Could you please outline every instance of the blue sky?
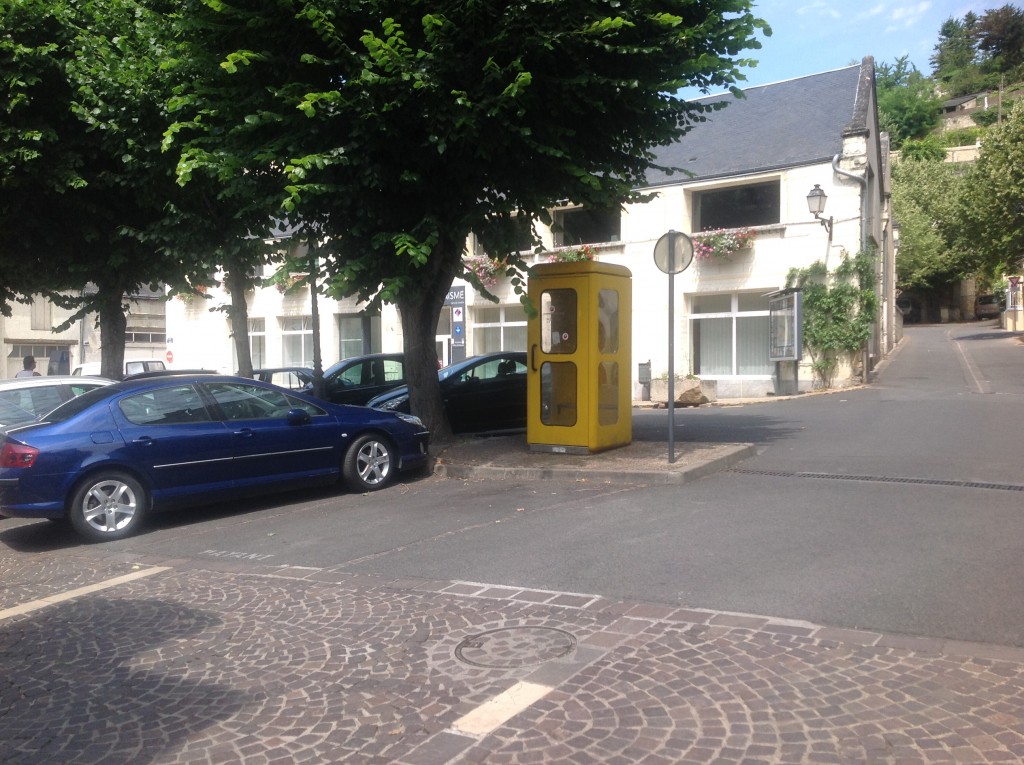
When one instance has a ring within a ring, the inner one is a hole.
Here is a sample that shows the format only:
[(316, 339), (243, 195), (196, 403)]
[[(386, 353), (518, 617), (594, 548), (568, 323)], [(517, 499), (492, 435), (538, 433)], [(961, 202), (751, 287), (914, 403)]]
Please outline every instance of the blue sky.
[(807, 0), (803, 2), (788, 0), (754, 0), (754, 15), (767, 21), (774, 34), (762, 40), (761, 50), (746, 51), (745, 55), (759, 61), (756, 68), (746, 70), (747, 80), (739, 87), (762, 85), (844, 67), (869, 55), (874, 57), (876, 63), (893, 63), (904, 54), (924, 74), (931, 75), (930, 62), (942, 23), (950, 17), (961, 19), (970, 10), (980, 16), (987, 10), (1009, 4), (1020, 7), (1020, 3), (1009, 0), (994, 2), (907, 0), (901, 3), (872, 0)]

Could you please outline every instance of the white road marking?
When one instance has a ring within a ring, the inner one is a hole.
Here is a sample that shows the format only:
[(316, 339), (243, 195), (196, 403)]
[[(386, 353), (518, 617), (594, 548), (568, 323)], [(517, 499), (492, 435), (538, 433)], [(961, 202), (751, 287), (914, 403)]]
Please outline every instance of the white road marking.
[(169, 567), (150, 567), (100, 582), (35, 600), (6, 609), (0, 610), (0, 621), (14, 616), (26, 614), (52, 605), (96, 592), (169, 570)]
[(454, 732), (468, 735), (479, 736), (487, 735), (511, 718), (548, 694), (553, 689), (547, 686), (526, 682), (518, 682), (514, 686), (485, 702), (456, 721), (452, 727)]

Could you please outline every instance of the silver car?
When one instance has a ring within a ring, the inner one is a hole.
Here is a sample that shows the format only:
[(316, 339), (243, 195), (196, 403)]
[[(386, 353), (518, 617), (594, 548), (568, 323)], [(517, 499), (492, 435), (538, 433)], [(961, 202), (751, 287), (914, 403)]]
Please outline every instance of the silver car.
[(64, 402), (89, 390), (111, 384), (112, 381), (98, 377), (66, 376), (38, 376), (0, 380), (0, 428), (30, 422), (51, 411)]

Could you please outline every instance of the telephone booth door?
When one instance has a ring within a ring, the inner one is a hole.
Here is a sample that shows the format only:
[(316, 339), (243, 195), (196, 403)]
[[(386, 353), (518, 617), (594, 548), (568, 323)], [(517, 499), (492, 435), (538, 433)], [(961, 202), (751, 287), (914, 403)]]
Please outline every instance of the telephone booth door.
[(527, 290), (538, 315), (527, 324), (529, 346), (527, 440), (531, 450), (574, 453), (588, 453), (631, 443), (632, 431), (630, 360), (631, 356), (631, 273), (624, 267), (586, 261), (536, 265)]

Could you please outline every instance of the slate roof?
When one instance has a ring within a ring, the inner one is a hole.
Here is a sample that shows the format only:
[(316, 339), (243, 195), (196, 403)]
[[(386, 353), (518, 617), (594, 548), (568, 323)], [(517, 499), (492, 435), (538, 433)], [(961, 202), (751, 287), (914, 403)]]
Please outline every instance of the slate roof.
[(689, 177), (679, 171), (671, 174), (653, 168), (647, 175), (650, 187), (756, 173), (829, 161), (841, 150), (844, 131), (852, 125), (864, 123), (862, 94), (860, 98), (862, 67), (873, 74), (873, 62), (869, 57), (862, 64), (744, 90), (745, 98), (738, 99), (731, 94), (712, 96), (694, 100), (705, 103), (727, 101), (729, 106), (709, 115), (706, 121), (697, 124), (676, 143), (655, 150), (656, 164), (688, 170), (696, 175)]

